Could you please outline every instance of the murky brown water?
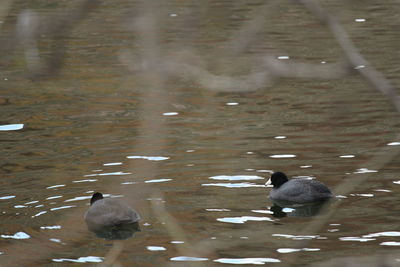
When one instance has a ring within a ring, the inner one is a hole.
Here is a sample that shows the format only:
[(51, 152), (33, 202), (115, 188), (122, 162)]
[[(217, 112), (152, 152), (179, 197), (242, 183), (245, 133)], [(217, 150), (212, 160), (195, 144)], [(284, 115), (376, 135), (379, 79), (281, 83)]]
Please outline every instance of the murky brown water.
[[(15, 47), (14, 53), (1, 61), (0, 130), (1, 161), (0, 218), (0, 264), (6, 266), (34, 266), (78, 262), (89, 264), (94, 262), (119, 263), (123, 266), (168, 266), (246, 264), (318, 264), (349, 256), (399, 255), (400, 237), (399, 215), (400, 169), (398, 156), (387, 155), (398, 148), (399, 116), (388, 100), (357, 75), (350, 75), (337, 80), (285, 79), (252, 92), (220, 93), (208, 90), (186, 77), (160, 78), (156, 81), (146, 73), (129, 71), (123, 63), (128, 53), (150, 55), (173, 54), (179, 50), (191, 48), (208, 64), (206, 68), (217, 73), (246, 74), (253, 61), (267, 53), (276, 57), (288, 56), (285, 62), (293, 60), (316, 64), (336, 62), (342, 57), (340, 50), (326, 28), (318, 23), (304, 8), (291, 2), (283, 2), (268, 9), (260, 31), (243, 54), (231, 56), (225, 51), (227, 42), (263, 5), (259, 2), (216, 1), (211, 3), (171, 2), (157, 7), (157, 16), (162, 22), (160, 31), (160, 52), (146, 45), (146, 33), (131, 32), (132, 20), (145, 13), (141, 3), (123, 0), (101, 2), (67, 33), (39, 39), (40, 53), (51, 57), (53, 43), (60, 39), (65, 47), (63, 64), (57, 74), (34, 78), (26, 67), (23, 47)], [(400, 7), (393, 2), (365, 1), (328, 2), (325, 6), (335, 12), (364, 56), (394, 84), (399, 85), (398, 16)], [(322, 215), (302, 217), (301, 210), (285, 208), (278, 218), (270, 209), (273, 205), (267, 197), (269, 189), (263, 186), (271, 170), (285, 171), (289, 176), (313, 176), (334, 189), (349, 180), (369, 175), (357, 188), (339, 198), (340, 206), (321, 228), (306, 232), (307, 226)], [(141, 214), (140, 230), (130, 239), (115, 242), (102, 239), (87, 230), (83, 217), (93, 190), (121, 197)], [(36, 1), (29, 4), (11, 0), (10, 15), (2, 20), (2, 35), (5, 39), (13, 32), (18, 14), (28, 7), (44, 17), (69, 7), (69, 2)], [(156, 84), (162, 84), (163, 95), (151, 95)], [(393, 256), (388, 264), (400, 264), (400, 256)]]

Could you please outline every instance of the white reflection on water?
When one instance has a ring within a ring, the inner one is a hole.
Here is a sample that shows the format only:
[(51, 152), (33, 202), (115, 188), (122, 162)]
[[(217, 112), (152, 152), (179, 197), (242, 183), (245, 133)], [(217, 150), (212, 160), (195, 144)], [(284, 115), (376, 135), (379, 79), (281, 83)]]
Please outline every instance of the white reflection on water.
[(258, 213), (269, 214), (273, 214), (273, 212), (269, 210), (250, 210), (253, 212)]
[(96, 179), (86, 179), (82, 180), (78, 180), (72, 181), (74, 183), (91, 182), (95, 182), (99, 180)]
[(227, 180), (231, 181), (246, 180), (255, 180), (264, 179), (264, 178), (259, 176), (253, 175), (219, 175), (217, 176), (213, 176), (209, 177), (209, 179), (218, 180)]
[(179, 114), (178, 112), (166, 112), (161, 115), (168, 116), (175, 116)]
[(169, 159), (170, 157), (154, 156), (127, 156), (127, 158), (132, 159), (144, 159), (152, 161), (160, 161)]
[(386, 241), (388, 242), (384, 242), (380, 243), (380, 245), (387, 246), (400, 246), (400, 242), (390, 241)]
[(9, 124), (7, 125), (0, 125), (0, 131), (11, 131), (23, 129), (24, 125), (25, 124)]
[(67, 186), (64, 184), (59, 184), (61, 185), (57, 185), (46, 187), (46, 189), (52, 189)]
[(194, 257), (184, 256), (180, 256), (176, 257), (170, 258), (171, 261), (206, 261), (209, 259), (207, 258)]
[(218, 212), (225, 211), (231, 211), (228, 209), (214, 209), (208, 208), (210, 209), (206, 209), (206, 211), (214, 211)]
[(95, 263), (103, 262), (104, 257), (91, 256), (88, 256), (84, 257), (80, 257), (77, 259), (70, 259), (66, 258), (56, 259), (52, 259), (52, 261), (57, 262), (71, 262), (84, 263), (88, 262)]
[(220, 258), (213, 261), (216, 262), (228, 264), (251, 264), (262, 265), (266, 263), (277, 263), (282, 262), (278, 259), (272, 258)]
[(338, 157), (342, 158), (353, 158), (356, 156), (354, 155), (342, 155)]
[(39, 228), (45, 230), (46, 229), (50, 230), (61, 229), (61, 226), (59, 225), (56, 225), (52, 226), (42, 226)]
[(400, 232), (396, 231), (388, 231), (386, 232), (382, 232), (374, 233), (366, 235), (363, 235), (363, 237), (382, 237), (380, 236), (389, 237), (396, 237), (400, 236)]
[(119, 172), (103, 173), (92, 174), (84, 175), (84, 177), (102, 176), (113, 176), (128, 175), (133, 174), (128, 172), (127, 173), (119, 171)]
[(359, 193), (361, 194), (356, 193), (358, 194), (349, 194), (352, 196), (357, 196), (368, 197), (372, 197), (375, 195), (373, 194), (367, 194), (363, 193), (365, 194)]
[(400, 145), (400, 142), (392, 142), (387, 144), (389, 146), (395, 146)]
[(294, 240), (304, 240), (320, 238), (320, 236), (318, 235), (298, 235), (282, 234), (272, 234), (272, 236), (278, 237), (282, 237)]
[(169, 243), (176, 244), (182, 244), (186, 242), (182, 241), (172, 241)]
[(289, 253), (302, 251), (311, 252), (316, 251), (320, 251), (320, 249), (318, 248), (300, 248), (302, 249), (294, 248), (281, 248), (277, 249), (277, 252), (282, 253)]
[(76, 207), (75, 205), (71, 205), (69, 206), (64, 206), (53, 208), (50, 209), (50, 211), (60, 210), (61, 209), (65, 209), (69, 208)]
[(218, 221), (229, 223), (242, 224), (248, 221), (274, 221), (274, 220), (268, 217), (264, 217), (246, 216), (242, 216), (240, 217), (231, 217), (217, 218), (217, 222)]
[(146, 246), (147, 250), (152, 251), (165, 251), (166, 249), (166, 248), (159, 246)]
[(154, 179), (145, 181), (145, 183), (157, 183), (170, 181), (173, 179), (169, 179), (165, 178), (166, 179)]
[(393, 181), (393, 183), (398, 184), (400, 184), (400, 180), (396, 181)]
[(78, 197), (73, 197), (75, 198), (65, 200), (64, 202), (79, 201), (84, 200), (91, 199), (92, 196), (80, 196)]
[(17, 196), (12, 195), (10, 196), (8, 196), (0, 197), (0, 200), (3, 200), (15, 198)]
[(276, 155), (271, 155), (268, 157), (275, 158), (294, 158), (297, 156), (294, 154), (274, 154)]
[(124, 163), (120, 162), (113, 162), (111, 163), (104, 163), (103, 166), (114, 166), (121, 165)]
[(239, 188), (256, 187), (265, 187), (265, 185), (261, 185), (252, 183), (248, 183), (244, 182), (246, 183), (216, 183), (202, 184), (202, 186), (215, 186), (231, 188)]
[(311, 165), (304, 165), (300, 166), (300, 168), (310, 168), (313, 166)]
[(369, 238), (355, 237), (340, 237), (339, 240), (344, 241), (351, 241), (366, 242), (375, 240), (377, 240), (373, 238)]
[(38, 213), (30, 217), (33, 217), (31, 218), (38, 217), (39, 216), (47, 213), (47, 211), (42, 211)]
[(285, 139), (288, 137), (284, 136), (276, 136), (273, 138), (278, 139)]
[(370, 173), (379, 172), (376, 170), (370, 170), (366, 168), (361, 168), (359, 169), (358, 169), (353, 173), (356, 174)]
[(62, 198), (62, 196), (61, 195), (57, 195), (55, 196), (47, 197), (46, 200), (57, 199), (58, 198)]
[(14, 239), (29, 239), (30, 237), (30, 235), (29, 235), (24, 232), (18, 232), (13, 235), (0, 235), (1, 238)]

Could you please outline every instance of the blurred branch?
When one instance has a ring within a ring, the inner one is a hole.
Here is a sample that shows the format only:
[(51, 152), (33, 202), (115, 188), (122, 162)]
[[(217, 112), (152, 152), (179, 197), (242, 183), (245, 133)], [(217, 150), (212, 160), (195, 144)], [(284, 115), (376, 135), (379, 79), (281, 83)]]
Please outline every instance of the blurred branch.
[[(35, 12), (31, 10), (22, 11), (17, 18), (17, 25), (13, 36), (9, 36), (2, 40), (2, 48), (0, 51), (0, 55), (3, 59), (15, 54), (15, 47), (20, 46), (24, 49), (25, 58), (30, 78), (36, 78), (57, 73), (63, 64), (66, 51), (66, 47), (65, 40), (69, 33), (78, 22), (84, 18), (92, 10), (99, 4), (99, 0), (85, 0), (78, 5), (60, 13), (45, 17), (41, 17)], [(50, 56), (46, 59), (42, 59), (40, 55), (38, 44), (40, 40), (43, 36), (54, 39), (52, 41)]]
[(302, 4), (330, 29), (335, 39), (342, 49), (345, 56), (349, 63), (376, 89), (388, 97), (397, 110), (400, 111), (400, 98), (397, 94), (394, 86), (361, 55), (351, 40), (343, 27), (338, 23), (336, 19), (332, 16), (319, 5), (317, 1), (313, 0), (296, 0)]

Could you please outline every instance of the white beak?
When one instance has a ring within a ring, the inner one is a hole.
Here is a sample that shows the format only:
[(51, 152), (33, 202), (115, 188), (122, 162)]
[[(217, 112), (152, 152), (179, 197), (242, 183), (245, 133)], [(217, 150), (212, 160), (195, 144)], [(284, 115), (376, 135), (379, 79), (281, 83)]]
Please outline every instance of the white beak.
[(266, 183), (265, 186), (270, 187), (272, 186), (272, 183), (270, 178)]

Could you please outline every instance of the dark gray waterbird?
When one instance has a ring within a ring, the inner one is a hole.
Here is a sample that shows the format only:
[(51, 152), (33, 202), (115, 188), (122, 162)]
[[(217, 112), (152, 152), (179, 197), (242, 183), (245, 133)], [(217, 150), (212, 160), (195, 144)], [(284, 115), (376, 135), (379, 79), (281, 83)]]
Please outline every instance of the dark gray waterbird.
[(270, 192), (269, 196), (272, 201), (284, 201), (298, 203), (305, 203), (324, 200), (331, 198), (334, 196), (328, 187), (322, 183), (316, 180), (301, 179), (299, 178), (289, 180), (286, 175), (282, 172), (274, 172), (269, 180), (266, 185), (272, 184), (274, 186)]

